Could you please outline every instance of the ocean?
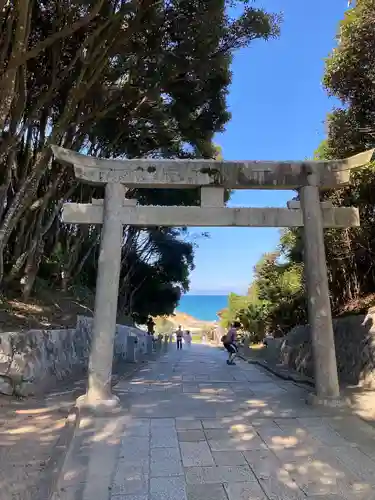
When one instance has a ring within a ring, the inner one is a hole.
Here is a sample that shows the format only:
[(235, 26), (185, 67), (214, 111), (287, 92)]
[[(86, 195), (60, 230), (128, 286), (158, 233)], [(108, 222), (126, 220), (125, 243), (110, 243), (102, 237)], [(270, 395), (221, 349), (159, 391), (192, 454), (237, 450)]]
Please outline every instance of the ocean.
[(226, 307), (228, 299), (226, 295), (183, 295), (177, 308), (177, 311), (185, 313), (199, 320), (206, 321), (214, 321), (218, 320), (217, 312)]

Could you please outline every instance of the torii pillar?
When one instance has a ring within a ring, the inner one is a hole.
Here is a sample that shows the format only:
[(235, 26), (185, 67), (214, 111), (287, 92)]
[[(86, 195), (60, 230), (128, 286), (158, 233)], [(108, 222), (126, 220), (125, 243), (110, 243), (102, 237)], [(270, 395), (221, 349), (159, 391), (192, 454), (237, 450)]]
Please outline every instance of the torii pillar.
[[(335, 208), (319, 201), (319, 189), (337, 189), (349, 184), (350, 169), (366, 165), (372, 158), (373, 150), (343, 160), (287, 162), (229, 161), (203, 160), (165, 160), (139, 159), (122, 161), (91, 158), (53, 145), (53, 152), (56, 159), (65, 164), (74, 166), (76, 177), (86, 182), (105, 185), (104, 203), (80, 204), (70, 203), (64, 204), (63, 219), (65, 223), (103, 224), (98, 271), (95, 304), (93, 343), (90, 362), (88, 391), (82, 402), (92, 407), (102, 406), (109, 407), (115, 406), (119, 400), (111, 394), (111, 374), (121, 260), (122, 228), (124, 224), (143, 227), (152, 226), (190, 226), (293, 227), (304, 227), (305, 251), (305, 266), (308, 301), (308, 315), (311, 331), (315, 365), (316, 394), (312, 402), (332, 406), (340, 405), (340, 398), (324, 246), (323, 227), (354, 227), (359, 225), (358, 209), (350, 207)], [(266, 189), (300, 189), (301, 203), (292, 202), (288, 208), (224, 208), (224, 189)], [(201, 188), (201, 207), (134, 206), (133, 200), (125, 200), (125, 186), (132, 188)]]
[(306, 176), (307, 184), (301, 187), (300, 192), (301, 206), (304, 224), (304, 266), (308, 303), (308, 314), (314, 359), (315, 384), (318, 389), (317, 394), (312, 396), (312, 402), (320, 403), (330, 406), (341, 406), (339, 385), (330, 298), (324, 239), (322, 212), (320, 204), (318, 176), (311, 170)]
[(110, 183), (105, 184), (105, 193), (103, 211), (103, 223), (98, 264), (96, 288), (92, 343), (89, 365), (88, 391), (82, 402), (91, 406), (102, 405), (111, 407), (118, 405), (118, 399), (112, 394), (111, 387), (114, 340), (116, 325), (118, 295), (121, 266), (121, 255), (123, 232), (123, 226), (120, 218), (125, 194), (124, 186), (120, 183)]

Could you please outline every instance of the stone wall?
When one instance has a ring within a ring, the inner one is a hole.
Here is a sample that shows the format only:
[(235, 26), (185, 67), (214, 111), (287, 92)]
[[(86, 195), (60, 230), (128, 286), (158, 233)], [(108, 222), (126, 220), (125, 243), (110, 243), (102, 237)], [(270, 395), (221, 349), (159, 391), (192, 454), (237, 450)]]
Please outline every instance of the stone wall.
[[(76, 329), (42, 330), (33, 330), (17, 332), (8, 332), (0, 333), (0, 393), (11, 395), (28, 395), (42, 392), (52, 385), (54, 381), (63, 379), (78, 373), (84, 373), (87, 369), (92, 336), (93, 319), (83, 316), (78, 316)], [(136, 328), (117, 324), (116, 331), (114, 354), (114, 360), (126, 358), (127, 337), (130, 335), (138, 337), (137, 349), (139, 355), (146, 353), (146, 333)]]
[[(359, 384), (368, 387), (375, 388), (375, 308), (369, 310), (368, 315), (355, 315), (334, 319), (333, 323), (339, 378), (342, 385), (355, 385)], [(285, 340), (281, 345), (279, 359), (281, 363), (313, 379), (314, 374), (311, 339), (309, 325), (296, 327), (286, 336)]]
[[(138, 341), (137, 346), (137, 352), (138, 356), (142, 355), (146, 353), (146, 341), (147, 333), (135, 327), (117, 324), (116, 327), (114, 347), (114, 358), (122, 358), (126, 357), (127, 341), (128, 336), (131, 335), (137, 337)], [(84, 339), (88, 334), (91, 340), (91, 335), (93, 324), (93, 319), (85, 316), (77, 316), (77, 328), (78, 337), (82, 336)]]

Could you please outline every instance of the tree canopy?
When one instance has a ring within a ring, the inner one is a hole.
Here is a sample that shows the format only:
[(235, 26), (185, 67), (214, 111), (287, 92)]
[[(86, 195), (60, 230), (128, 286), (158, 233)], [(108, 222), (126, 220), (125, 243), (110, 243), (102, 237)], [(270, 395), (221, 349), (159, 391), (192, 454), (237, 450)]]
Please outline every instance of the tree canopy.
[[(278, 34), (279, 18), (245, 1), (168, 0), (161, 2), (154, 0), (16, 0), (12, 2), (0, 1), (0, 280), (3, 290), (14, 290), (27, 298), (39, 280), (55, 288), (71, 289), (80, 285), (94, 290), (100, 230), (93, 226), (63, 225), (59, 216), (64, 201), (86, 202), (103, 196), (103, 189), (77, 183), (70, 168), (56, 164), (52, 159), (50, 145), (55, 144), (94, 156), (108, 158), (157, 157), (179, 158), (194, 157), (211, 158), (219, 153), (213, 142), (214, 134), (223, 130), (230, 116), (225, 102), (231, 78), (230, 65), (233, 52), (259, 38), (266, 40)], [(193, 268), (193, 248), (183, 229), (125, 227), (119, 305), (127, 313), (141, 319), (149, 313), (169, 313), (174, 307), (182, 291), (189, 287), (188, 273)], [(196, 204), (196, 191), (135, 190), (127, 194), (143, 204)], [(239, 16), (229, 16), (229, 7), (241, 6)]]
[[(323, 82), (328, 93), (341, 101), (341, 107), (337, 107), (327, 116), (327, 138), (320, 144), (315, 153), (316, 159), (344, 158), (375, 146), (375, 0), (358, 0), (347, 12), (339, 27), (336, 46), (327, 60)], [(349, 311), (361, 312), (362, 299), (375, 293), (375, 162), (352, 173), (350, 185), (340, 190), (323, 193), (322, 200), (331, 200), (335, 206), (358, 206), (360, 213), (361, 227), (344, 230), (325, 230), (325, 243), (332, 309), (336, 315)], [(282, 234), (278, 251), (263, 257), (256, 267), (251, 291), (256, 289), (256, 293), (250, 294), (237, 302), (248, 302), (247, 308), (230, 312), (232, 316), (238, 313), (249, 332), (257, 332), (256, 326), (262, 329), (262, 334), (268, 331), (285, 333), (294, 326), (306, 322), (305, 291), (303, 276), (303, 248), (300, 230), (288, 230)]]

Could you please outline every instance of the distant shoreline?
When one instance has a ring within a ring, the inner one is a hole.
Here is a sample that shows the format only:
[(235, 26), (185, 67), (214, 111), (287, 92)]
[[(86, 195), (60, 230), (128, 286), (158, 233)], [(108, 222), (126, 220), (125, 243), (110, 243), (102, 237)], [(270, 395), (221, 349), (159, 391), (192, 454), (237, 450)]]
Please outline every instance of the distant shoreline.
[(201, 295), (187, 294), (182, 296), (177, 307), (176, 308), (175, 313), (180, 314), (184, 314), (189, 318), (189, 322), (204, 324), (217, 324), (220, 320), (218, 313), (227, 307), (228, 301), (228, 295)]

